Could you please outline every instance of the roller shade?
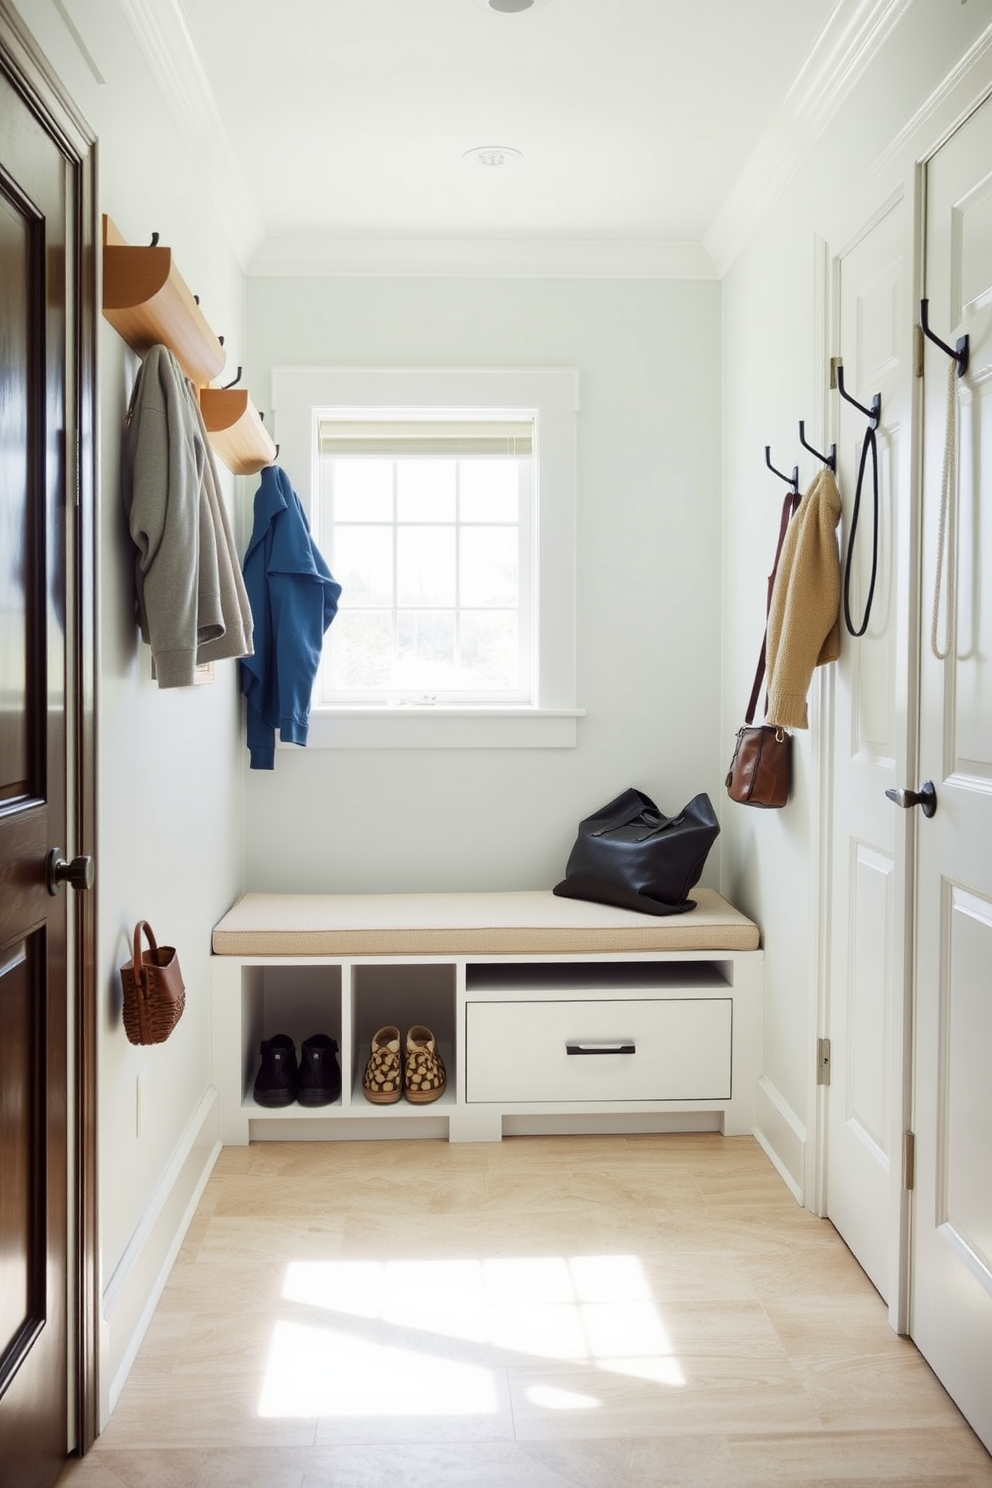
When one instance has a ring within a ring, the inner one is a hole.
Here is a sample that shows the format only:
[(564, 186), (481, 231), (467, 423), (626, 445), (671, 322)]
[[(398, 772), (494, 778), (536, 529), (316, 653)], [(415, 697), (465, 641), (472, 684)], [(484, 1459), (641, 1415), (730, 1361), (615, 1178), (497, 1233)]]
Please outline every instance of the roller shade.
[(526, 419), (498, 420), (371, 420), (337, 419), (326, 417), (319, 420), (319, 447), (322, 455), (341, 456), (377, 456), (381, 458), (395, 458), (415, 456), (470, 458), (488, 456), (517, 459), (530, 457), (533, 449), (533, 421)]

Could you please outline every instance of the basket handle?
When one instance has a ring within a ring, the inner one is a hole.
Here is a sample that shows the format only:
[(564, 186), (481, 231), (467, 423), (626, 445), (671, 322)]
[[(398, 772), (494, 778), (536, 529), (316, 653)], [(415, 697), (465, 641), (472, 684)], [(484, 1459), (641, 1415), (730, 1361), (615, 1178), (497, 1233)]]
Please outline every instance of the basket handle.
[(141, 941), (142, 930), (146, 935), (152, 952), (157, 951), (157, 943), (150, 924), (145, 920), (140, 920), (135, 926), (133, 936), (133, 973), (136, 986), (142, 982), (143, 965)]

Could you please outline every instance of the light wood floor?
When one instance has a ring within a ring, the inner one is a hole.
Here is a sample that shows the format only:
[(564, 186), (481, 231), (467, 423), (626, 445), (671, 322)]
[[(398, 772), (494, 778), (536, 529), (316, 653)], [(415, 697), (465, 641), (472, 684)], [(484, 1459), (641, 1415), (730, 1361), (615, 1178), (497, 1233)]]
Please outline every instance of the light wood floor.
[(753, 1140), (682, 1134), (676, 1136), (521, 1138), (484, 1146), (425, 1142), (263, 1144), (223, 1150), (112, 1420), (89, 1457), (65, 1471), (59, 1488), (498, 1488), (742, 1488), (748, 1485), (963, 1488), (992, 1485), (992, 1463), (911, 1343), (891, 1334), (878, 1296), (831, 1226), (799, 1208)]

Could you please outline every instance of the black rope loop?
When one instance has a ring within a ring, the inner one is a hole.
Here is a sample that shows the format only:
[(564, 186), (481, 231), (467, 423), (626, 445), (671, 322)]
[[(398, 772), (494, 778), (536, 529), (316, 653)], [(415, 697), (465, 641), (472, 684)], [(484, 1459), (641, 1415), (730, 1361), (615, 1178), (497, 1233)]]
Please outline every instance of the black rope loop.
[[(867, 429), (862, 449), (853, 508), (844, 575), (844, 607), (845, 623), (849, 634), (856, 638), (864, 635), (867, 629), (871, 612), (876, 582), (878, 558), (879, 510), (878, 460), (875, 426), (871, 424)], [(861, 626), (856, 629), (851, 616), (850, 599), (852, 567), (864, 475), (869, 448), (872, 456), (873, 486), (873, 519), (871, 576)]]

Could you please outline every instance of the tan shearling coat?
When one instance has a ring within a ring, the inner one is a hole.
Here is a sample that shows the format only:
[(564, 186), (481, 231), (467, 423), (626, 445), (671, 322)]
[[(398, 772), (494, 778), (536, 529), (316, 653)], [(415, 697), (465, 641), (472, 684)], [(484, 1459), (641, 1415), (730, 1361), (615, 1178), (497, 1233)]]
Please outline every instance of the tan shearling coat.
[(836, 531), (841, 513), (841, 498), (832, 472), (825, 466), (815, 477), (787, 529), (770, 602), (767, 632), (767, 723), (793, 729), (808, 729), (807, 695), (814, 668), (837, 659), (839, 650), (840, 559)]

